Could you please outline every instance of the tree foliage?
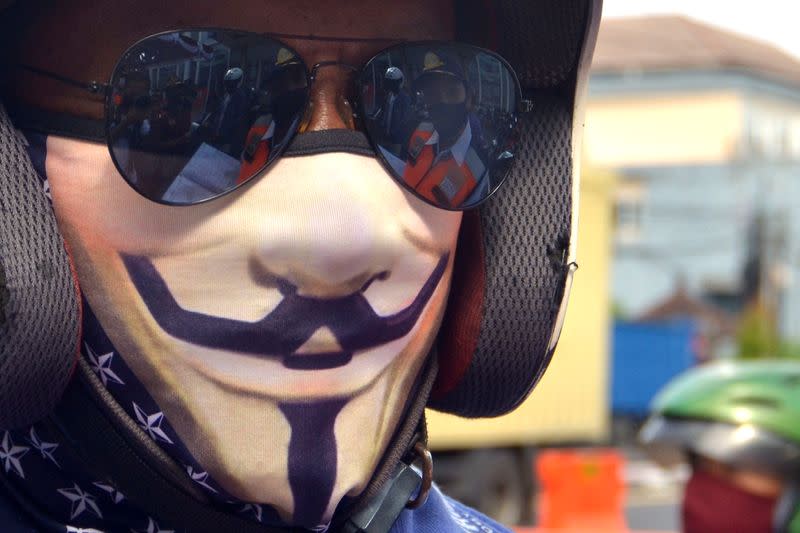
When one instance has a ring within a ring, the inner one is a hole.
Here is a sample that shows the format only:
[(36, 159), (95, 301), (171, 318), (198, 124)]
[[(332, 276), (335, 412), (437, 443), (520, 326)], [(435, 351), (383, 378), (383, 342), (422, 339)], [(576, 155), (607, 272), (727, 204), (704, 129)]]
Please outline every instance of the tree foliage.
[(800, 345), (796, 342), (788, 342), (780, 338), (774, 314), (761, 304), (751, 304), (745, 311), (742, 316), (737, 333), (738, 357), (744, 359), (753, 359), (783, 357), (800, 358)]

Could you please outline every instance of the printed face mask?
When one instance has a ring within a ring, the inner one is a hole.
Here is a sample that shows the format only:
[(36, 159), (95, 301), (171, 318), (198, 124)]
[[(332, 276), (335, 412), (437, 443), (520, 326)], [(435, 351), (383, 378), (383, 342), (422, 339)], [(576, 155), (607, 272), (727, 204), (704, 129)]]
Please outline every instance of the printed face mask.
[(343, 152), (283, 158), (270, 171), (236, 192), (207, 204), (184, 207), (162, 206), (140, 197), (118, 175), (104, 146), (49, 136), (45, 165), (58, 221), (72, 253), (87, 306), (85, 330), (86, 354), (108, 389), (160, 446), (187, 467), (191, 477), (218, 494), (273, 507), (282, 521), (312, 527), (328, 522), (338, 502), (363, 490), (394, 431), (439, 324), (446, 299), (461, 214), (432, 208), (401, 189), (375, 159)]

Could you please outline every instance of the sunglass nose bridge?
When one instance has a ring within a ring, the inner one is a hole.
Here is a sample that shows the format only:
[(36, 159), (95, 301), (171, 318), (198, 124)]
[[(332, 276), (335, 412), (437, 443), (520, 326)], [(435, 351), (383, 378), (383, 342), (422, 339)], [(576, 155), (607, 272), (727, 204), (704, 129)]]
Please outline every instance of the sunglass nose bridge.
[[(327, 129), (356, 129), (356, 112), (353, 100), (355, 96), (352, 81), (352, 76), (361, 70), (355, 66), (341, 62), (332, 60), (317, 63), (313, 65), (309, 73), (310, 87), (310, 99), (298, 132), (317, 131)], [(324, 76), (319, 72), (325, 67), (340, 67), (340, 72), (332, 72)]]
[(348, 71), (352, 73), (356, 73), (360, 70), (358, 67), (342, 62), (332, 60), (330, 61), (325, 61), (319, 62), (313, 65), (310, 72), (310, 80), (314, 81), (318, 75), (320, 69), (324, 67), (339, 66)]

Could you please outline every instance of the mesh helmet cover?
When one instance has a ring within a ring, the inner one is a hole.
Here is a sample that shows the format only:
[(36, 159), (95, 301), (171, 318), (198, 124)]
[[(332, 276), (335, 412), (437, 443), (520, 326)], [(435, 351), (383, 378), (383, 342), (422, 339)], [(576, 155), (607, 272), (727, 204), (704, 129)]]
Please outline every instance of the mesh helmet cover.
[[(580, 134), (575, 134), (576, 95), (580, 95), (596, 33), (600, 7), (600, 1), (493, 1), (467, 0), (460, 3), (460, 38), (496, 50), (511, 63), (519, 76), (525, 97), (533, 102), (533, 110), (523, 116), (515, 163), (502, 189), (476, 213), (465, 214), (456, 260), (450, 303), (439, 338), (440, 373), (430, 405), (435, 409), (469, 417), (497, 416), (514, 409), (525, 398), (548, 366), (554, 346), (575, 250), (574, 236), (577, 175), (573, 160)], [(475, 13), (488, 10), (489, 25)]]
[(23, 141), (16, 133), (4, 109), (0, 105), (0, 429), (21, 427), (46, 415), (58, 401), (69, 379), (77, 357), (80, 320), (79, 298), (63, 241), (56, 227), (55, 218), (41, 183), (34, 170)]

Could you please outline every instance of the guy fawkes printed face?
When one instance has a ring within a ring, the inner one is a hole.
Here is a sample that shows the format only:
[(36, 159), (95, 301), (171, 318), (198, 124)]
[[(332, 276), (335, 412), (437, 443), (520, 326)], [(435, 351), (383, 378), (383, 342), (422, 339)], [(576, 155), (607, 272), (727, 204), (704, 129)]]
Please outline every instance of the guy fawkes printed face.
[[(104, 145), (52, 136), (46, 139), (45, 168), (59, 225), (70, 249), (93, 323), (84, 326), (102, 330), (123, 362), (156, 403), (165, 421), (210, 479), (239, 500), (272, 506), (286, 522), (312, 526), (327, 522), (342, 497), (358, 495), (371, 476), (396, 426), (436, 333), (445, 307), (461, 214), (430, 207), (397, 185), (375, 158), (337, 152), (284, 158), (232, 194), (204, 204), (177, 208), (156, 204), (137, 194), (118, 174)], [(58, 27), (105, 44), (82, 73), (72, 64), (50, 69), (77, 79), (90, 79), (110, 70), (122, 49), (145, 35), (177, 27), (227, 27), (259, 32), (309, 33), (353, 37), (401, 37), (413, 40), (453, 38), (453, 16), (450, 2), (421, 0), (387, 3), (361, 0), (343, 6), (304, 0), (226, 3), (197, 1), (190, 12), (156, 0), (104, 3), (85, 0), (45, 15), (31, 34), (56, 39), (65, 55), (75, 39), (58, 40)], [(359, 65), (387, 44), (287, 40), (307, 64), (333, 60)], [(334, 68), (313, 85), (310, 130), (341, 128), (336, 109), (344, 84)], [(46, 108), (87, 116), (101, 111), (49, 93)], [(28, 60), (46, 68), (50, 55)], [(112, 394), (124, 385), (108, 383)], [(90, 20), (103, 20), (105, 25), (87, 25)]]
[[(344, 493), (360, 487), (384, 448), (437, 329), (445, 303), (461, 214), (431, 208), (397, 186), (373, 158), (340, 153), (285, 159), (250, 186), (212, 203), (180, 208), (158, 205), (141, 197), (119, 178), (103, 146), (52, 137), (48, 138), (46, 167), (59, 220), (75, 259), (83, 291), (98, 321), (124, 360), (152, 396), (191, 453), (227, 491), (244, 500), (271, 504), (288, 515), (297, 513), (297, 496), (282, 488), (293, 477), (290, 462), (302, 464), (309, 445), (319, 446), (326, 433), (334, 467), (331, 499), (324, 502), (323, 516), (327, 516)], [(308, 479), (292, 482), (298, 487), (320, 484), (321, 464)], [(347, 458), (358, 449), (359, 463)]]

